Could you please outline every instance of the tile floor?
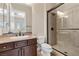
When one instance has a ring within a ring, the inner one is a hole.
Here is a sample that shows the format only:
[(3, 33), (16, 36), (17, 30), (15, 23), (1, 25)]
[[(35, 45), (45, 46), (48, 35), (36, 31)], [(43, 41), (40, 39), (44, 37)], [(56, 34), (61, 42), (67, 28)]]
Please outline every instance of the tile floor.
[[(54, 50), (54, 51), (50, 53), (52, 57), (53, 56), (64, 56), (64, 55)], [(42, 56), (39, 49), (38, 51), (37, 49), (37, 54), (38, 56)]]
[(51, 56), (64, 56), (64, 55), (56, 51), (53, 51), (51, 54)]

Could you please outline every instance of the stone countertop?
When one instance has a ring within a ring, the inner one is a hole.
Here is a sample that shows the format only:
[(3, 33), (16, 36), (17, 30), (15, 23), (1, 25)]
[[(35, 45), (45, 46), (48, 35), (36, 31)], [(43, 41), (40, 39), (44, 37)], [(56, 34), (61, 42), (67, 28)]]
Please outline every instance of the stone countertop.
[(0, 37), (0, 44), (6, 43), (19, 41), (24, 40), (32, 39), (36, 38), (36, 36), (28, 35), (24, 36), (20, 36), (10, 37)]

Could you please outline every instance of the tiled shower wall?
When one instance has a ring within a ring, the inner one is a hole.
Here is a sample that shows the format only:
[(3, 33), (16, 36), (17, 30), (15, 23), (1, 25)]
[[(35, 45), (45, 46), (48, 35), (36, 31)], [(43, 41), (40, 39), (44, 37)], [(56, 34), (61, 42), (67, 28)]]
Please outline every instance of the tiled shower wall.
[(79, 56), (79, 4), (73, 4), (75, 3), (70, 4), (66, 3), (68, 4), (64, 4), (56, 9), (56, 10), (64, 13), (65, 14), (63, 15), (67, 17), (60, 17), (60, 19), (58, 16), (57, 21), (57, 44), (54, 46), (52, 47), (54, 47), (64, 53), (64, 52), (68, 52), (66, 54), (71, 56), (73, 56), (71, 55), (76, 56), (74, 55)]

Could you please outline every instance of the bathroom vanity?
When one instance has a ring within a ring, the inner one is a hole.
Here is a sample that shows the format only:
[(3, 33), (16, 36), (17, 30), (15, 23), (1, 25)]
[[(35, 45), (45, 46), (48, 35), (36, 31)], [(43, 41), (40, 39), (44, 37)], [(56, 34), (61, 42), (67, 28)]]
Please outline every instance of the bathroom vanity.
[(0, 38), (0, 56), (37, 56), (37, 41), (36, 37), (32, 36), (20, 36), (18, 37), (5, 37), (7, 38), (3, 37), (5, 38)]

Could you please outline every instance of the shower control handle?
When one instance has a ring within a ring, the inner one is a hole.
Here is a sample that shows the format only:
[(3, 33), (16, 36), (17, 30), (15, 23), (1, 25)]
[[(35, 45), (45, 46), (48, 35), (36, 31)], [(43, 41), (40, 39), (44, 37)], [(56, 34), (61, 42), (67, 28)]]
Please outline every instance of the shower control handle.
[(51, 28), (52, 32), (54, 29), (52, 26)]

